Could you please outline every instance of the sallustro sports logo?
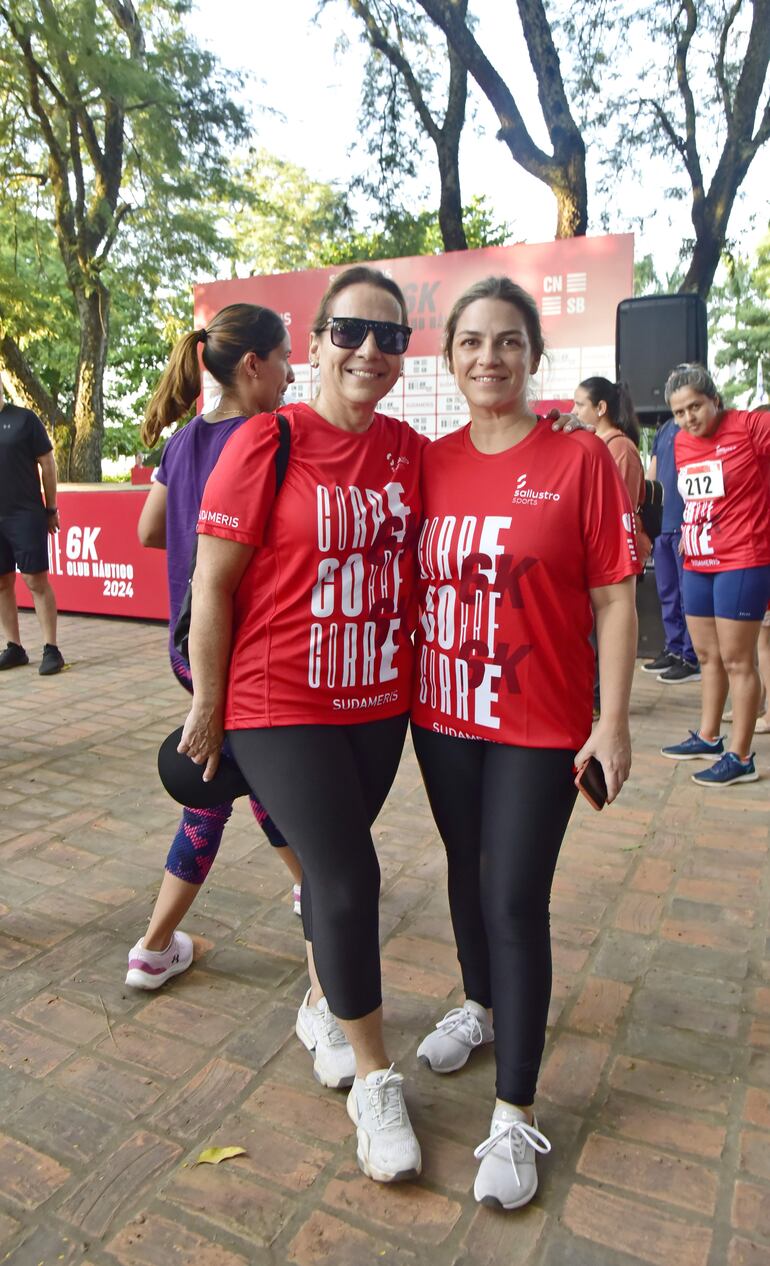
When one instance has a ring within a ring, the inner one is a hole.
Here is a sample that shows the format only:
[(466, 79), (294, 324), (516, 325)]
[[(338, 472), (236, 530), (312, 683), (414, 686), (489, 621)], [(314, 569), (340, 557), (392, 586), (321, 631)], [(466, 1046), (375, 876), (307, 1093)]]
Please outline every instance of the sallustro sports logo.
[(518, 505), (533, 506), (545, 502), (560, 502), (560, 493), (547, 490), (537, 490), (527, 486), (527, 476), (525, 472), (517, 478), (512, 503)]

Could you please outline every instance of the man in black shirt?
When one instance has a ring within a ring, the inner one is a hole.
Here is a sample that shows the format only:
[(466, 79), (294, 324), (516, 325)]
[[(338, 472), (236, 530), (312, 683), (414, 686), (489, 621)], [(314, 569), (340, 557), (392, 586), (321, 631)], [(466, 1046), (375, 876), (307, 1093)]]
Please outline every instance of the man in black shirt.
[(0, 629), (8, 641), (6, 649), (0, 654), (0, 671), (29, 664), (28, 655), (21, 644), (15, 588), (17, 566), (31, 593), (44, 639), (43, 657), (39, 669), (40, 675), (51, 675), (62, 671), (64, 661), (56, 643), (57, 610), (55, 596), (49, 581), (48, 534), (58, 531), (60, 524), (56, 501), (57, 476), (52, 446), (44, 425), (35, 413), (5, 402), (0, 381)]

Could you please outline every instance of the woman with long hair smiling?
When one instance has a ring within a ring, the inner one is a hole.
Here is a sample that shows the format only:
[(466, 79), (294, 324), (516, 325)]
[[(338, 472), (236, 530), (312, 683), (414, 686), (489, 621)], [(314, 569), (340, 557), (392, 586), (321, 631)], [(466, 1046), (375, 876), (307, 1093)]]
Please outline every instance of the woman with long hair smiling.
[[(630, 501), (605, 444), (585, 431), (566, 439), (532, 411), (526, 393), (544, 350), (537, 304), (507, 277), (491, 277), (469, 288), (453, 306), (445, 329), (445, 357), (470, 408), (470, 424), (430, 445), (423, 458), (423, 523), (418, 552), (420, 605), (416, 644), (417, 669), (412, 714), (414, 742), (434, 816), (447, 851), (449, 899), (465, 994), (465, 1004), (450, 1011), (418, 1048), (418, 1058), (440, 1074), (461, 1068), (476, 1047), (495, 1040), (497, 1092), (490, 1128), (480, 1128), (475, 1196), (483, 1204), (510, 1209), (526, 1204), (537, 1189), (536, 1154), (551, 1149), (533, 1114), (552, 983), (548, 903), (558, 854), (576, 797), (575, 772), (593, 757), (602, 766), (609, 802), (617, 796), (631, 768), (628, 705), (636, 642), (635, 575), (639, 570)], [(595, 619), (604, 693), (602, 719), (592, 732), (593, 652), (588, 638)]]

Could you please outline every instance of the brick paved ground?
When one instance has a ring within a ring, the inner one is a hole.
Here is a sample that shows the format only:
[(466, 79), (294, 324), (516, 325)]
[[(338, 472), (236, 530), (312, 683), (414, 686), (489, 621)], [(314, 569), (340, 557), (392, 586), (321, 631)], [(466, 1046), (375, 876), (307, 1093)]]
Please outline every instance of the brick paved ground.
[[(457, 976), (444, 892), (444, 863), (410, 754), (376, 829), (383, 870), (384, 971), (389, 1045), (410, 1078), (408, 1098), (425, 1153), (423, 1181), (391, 1189), (365, 1181), (356, 1168), (343, 1095), (321, 1089), (312, 1078), (309, 1058), (293, 1036), (294, 1013), (305, 988), (300, 927), (289, 904), (286, 874), (240, 804), (213, 876), (185, 925), (197, 938), (198, 962), (157, 996), (124, 989), (125, 957), (148, 915), (177, 812), (156, 784), (153, 752), (184, 712), (184, 699), (165, 665), (163, 631), (156, 626), (71, 618), (62, 621), (61, 641), (74, 666), (59, 678), (41, 679), (32, 667), (0, 677), (0, 1261), (13, 1266), (262, 1266), (383, 1263), (471, 1266), (497, 1261), (515, 1266), (759, 1266), (770, 1261), (770, 962), (766, 942), (770, 739), (757, 739), (764, 779), (754, 786), (709, 794), (690, 783), (691, 768), (659, 759), (658, 745), (696, 722), (697, 685), (666, 689), (638, 674), (634, 692), (635, 774), (620, 803), (600, 817), (578, 808), (565, 845), (553, 902), (556, 979), (538, 1116), (553, 1143), (535, 1203), (519, 1214), (496, 1215), (472, 1202), (473, 1147), (485, 1134), (494, 1071), (488, 1050), (461, 1073), (440, 1081), (413, 1061), (419, 1037), (457, 999)], [(242, 1144), (248, 1155), (217, 1167), (191, 1165), (202, 1146)], [(40, 642), (32, 618), (23, 617), (28, 646)]]

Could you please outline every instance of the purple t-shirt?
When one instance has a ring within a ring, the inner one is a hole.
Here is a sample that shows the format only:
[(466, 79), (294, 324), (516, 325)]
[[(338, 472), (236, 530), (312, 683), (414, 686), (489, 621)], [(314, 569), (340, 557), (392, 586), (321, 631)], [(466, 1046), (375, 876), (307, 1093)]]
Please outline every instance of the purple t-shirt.
[(173, 632), (190, 575), (190, 566), (195, 540), (199, 508), (206, 482), (228, 440), (246, 419), (242, 416), (208, 424), (199, 414), (186, 425), (172, 435), (165, 446), (155, 479), (167, 487), (166, 542), (170, 616), (170, 647), (173, 651)]

